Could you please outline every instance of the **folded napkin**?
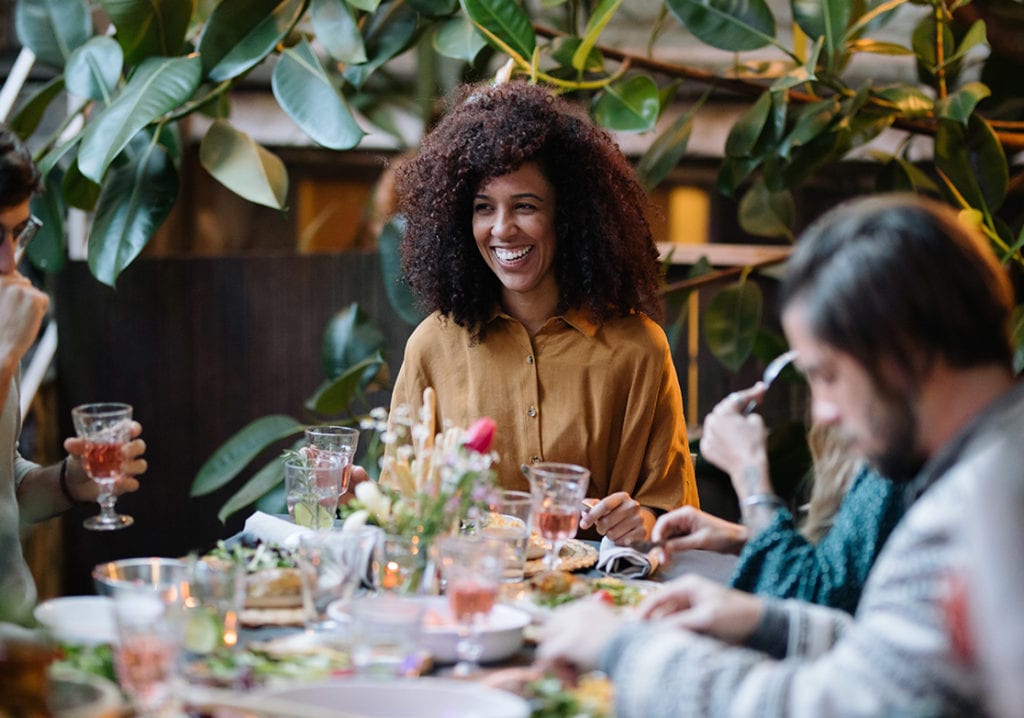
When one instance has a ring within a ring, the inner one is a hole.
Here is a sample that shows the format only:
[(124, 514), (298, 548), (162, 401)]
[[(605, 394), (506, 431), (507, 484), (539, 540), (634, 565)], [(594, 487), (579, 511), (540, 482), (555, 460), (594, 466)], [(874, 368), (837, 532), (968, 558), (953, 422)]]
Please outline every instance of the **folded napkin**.
[(649, 555), (640, 552), (630, 547), (618, 545), (608, 538), (603, 536), (599, 549), (599, 554), (596, 568), (609, 575), (619, 578), (629, 578), (633, 579), (644, 578), (655, 572), (658, 567), (658, 562)]
[(287, 519), (281, 518), (261, 511), (257, 511), (246, 519), (243, 531), (265, 542), (278, 544), (290, 549), (297, 548), (301, 535), (315, 535), (315, 530), (299, 526)]

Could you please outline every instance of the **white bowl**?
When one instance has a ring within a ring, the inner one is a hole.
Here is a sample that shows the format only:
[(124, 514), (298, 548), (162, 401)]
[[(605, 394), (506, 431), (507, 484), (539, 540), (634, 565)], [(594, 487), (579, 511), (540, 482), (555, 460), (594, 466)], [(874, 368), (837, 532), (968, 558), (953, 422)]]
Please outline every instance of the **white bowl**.
[(529, 703), (513, 694), (471, 682), (437, 678), (398, 679), (385, 681), (351, 678), (280, 689), (261, 691), (253, 695), (254, 704), (269, 708), (270, 700), (286, 702), (290, 707), (337, 710), (367, 718), (448, 718), (455, 715), (461, 718), (527, 718), (530, 713)]
[(116, 630), (113, 609), (113, 600), (107, 596), (70, 596), (51, 599), (39, 604), (34, 610), (34, 617), (43, 625), (49, 629), (56, 639), (67, 643), (84, 644), (90, 645), (116, 642)]
[[(526, 611), (503, 604), (496, 604), (480, 632), (482, 647), (481, 662), (499, 661), (513, 656), (522, 646), (524, 629), (531, 623), (531, 616)], [(457, 661), (456, 646), (458, 639), (458, 627), (452, 618), (446, 597), (422, 597), (413, 599), (423, 603), (422, 647), (429, 652), (436, 663), (453, 663)], [(331, 602), (327, 609), (328, 615), (344, 627), (351, 621), (346, 600)]]

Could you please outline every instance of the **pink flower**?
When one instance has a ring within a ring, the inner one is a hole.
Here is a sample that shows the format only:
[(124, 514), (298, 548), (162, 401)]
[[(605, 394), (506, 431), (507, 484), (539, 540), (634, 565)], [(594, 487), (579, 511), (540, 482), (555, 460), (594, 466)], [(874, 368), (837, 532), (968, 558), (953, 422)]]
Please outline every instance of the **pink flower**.
[(492, 444), (496, 428), (496, 424), (492, 418), (484, 417), (477, 420), (466, 432), (463, 444), (469, 449), (482, 454), (488, 452)]

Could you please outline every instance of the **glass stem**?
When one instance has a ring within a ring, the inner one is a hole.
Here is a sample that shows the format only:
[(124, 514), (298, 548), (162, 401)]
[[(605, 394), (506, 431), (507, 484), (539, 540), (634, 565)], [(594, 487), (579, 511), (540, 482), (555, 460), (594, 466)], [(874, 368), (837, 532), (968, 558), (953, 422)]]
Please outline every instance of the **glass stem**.
[(480, 639), (480, 620), (474, 619), (468, 624), (460, 624), (459, 637), (456, 647), (458, 662), (453, 671), (456, 676), (467, 676), (479, 669), (479, 659), (482, 653), (482, 645)]

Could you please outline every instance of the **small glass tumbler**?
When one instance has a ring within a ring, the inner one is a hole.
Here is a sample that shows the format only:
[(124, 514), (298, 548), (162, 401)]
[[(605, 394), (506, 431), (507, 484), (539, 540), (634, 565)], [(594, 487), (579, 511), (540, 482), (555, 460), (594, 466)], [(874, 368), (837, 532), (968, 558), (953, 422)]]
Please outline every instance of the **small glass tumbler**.
[(504, 490), (497, 501), (491, 504), (490, 511), (481, 524), (479, 533), (486, 537), (500, 541), (505, 547), (504, 574), (503, 578), (507, 582), (523, 581), (532, 525), (532, 512), (533, 498), (529, 492), (509, 490)]
[(181, 647), (182, 621), (180, 599), (176, 596), (169, 600), (167, 595), (151, 587), (127, 587), (116, 589), (113, 596), (118, 639), (114, 649), (114, 661), (119, 683), (138, 715), (151, 716), (172, 710), (175, 702), (174, 685), (178, 673), (177, 665)]
[(352, 656), (357, 672), (364, 676), (384, 678), (417, 675), (421, 661), (419, 653), (423, 603), (415, 598), (392, 595), (380, 595), (357, 599), (350, 604), (353, 649)]
[(318, 530), (329, 529), (334, 526), (340, 492), (341, 473), (341, 461), (337, 456), (325, 455), (314, 458), (291, 458), (286, 461), (284, 467), (286, 498), (289, 515), (297, 525)]
[(324, 455), (337, 456), (341, 461), (341, 474), (339, 495), (344, 494), (348, 491), (350, 484), (351, 469), (354, 461), (359, 439), (359, 430), (349, 427), (331, 425), (311, 426), (305, 430), (305, 435), (307, 455), (312, 458)]
[(328, 614), (328, 606), (333, 602), (350, 600), (370, 573), (370, 566), (382, 536), (382, 530), (373, 526), (364, 526), (354, 530), (336, 530), (300, 537), (297, 556), (302, 582), (303, 605), (306, 616), (305, 624), (307, 631), (333, 636), (339, 641), (343, 641), (343, 627), (338, 625)]
[[(245, 601), (246, 575), (244, 565), (224, 560), (194, 560), (189, 562), (185, 593), (182, 638), (185, 663), (183, 674), (191, 682), (232, 687), (243, 681), (246, 677), (240, 669), (228, 670), (234, 663), (230, 658), (239, 644), (240, 616)], [(202, 659), (210, 656), (218, 657), (219, 674), (213, 675), (204, 671)]]

